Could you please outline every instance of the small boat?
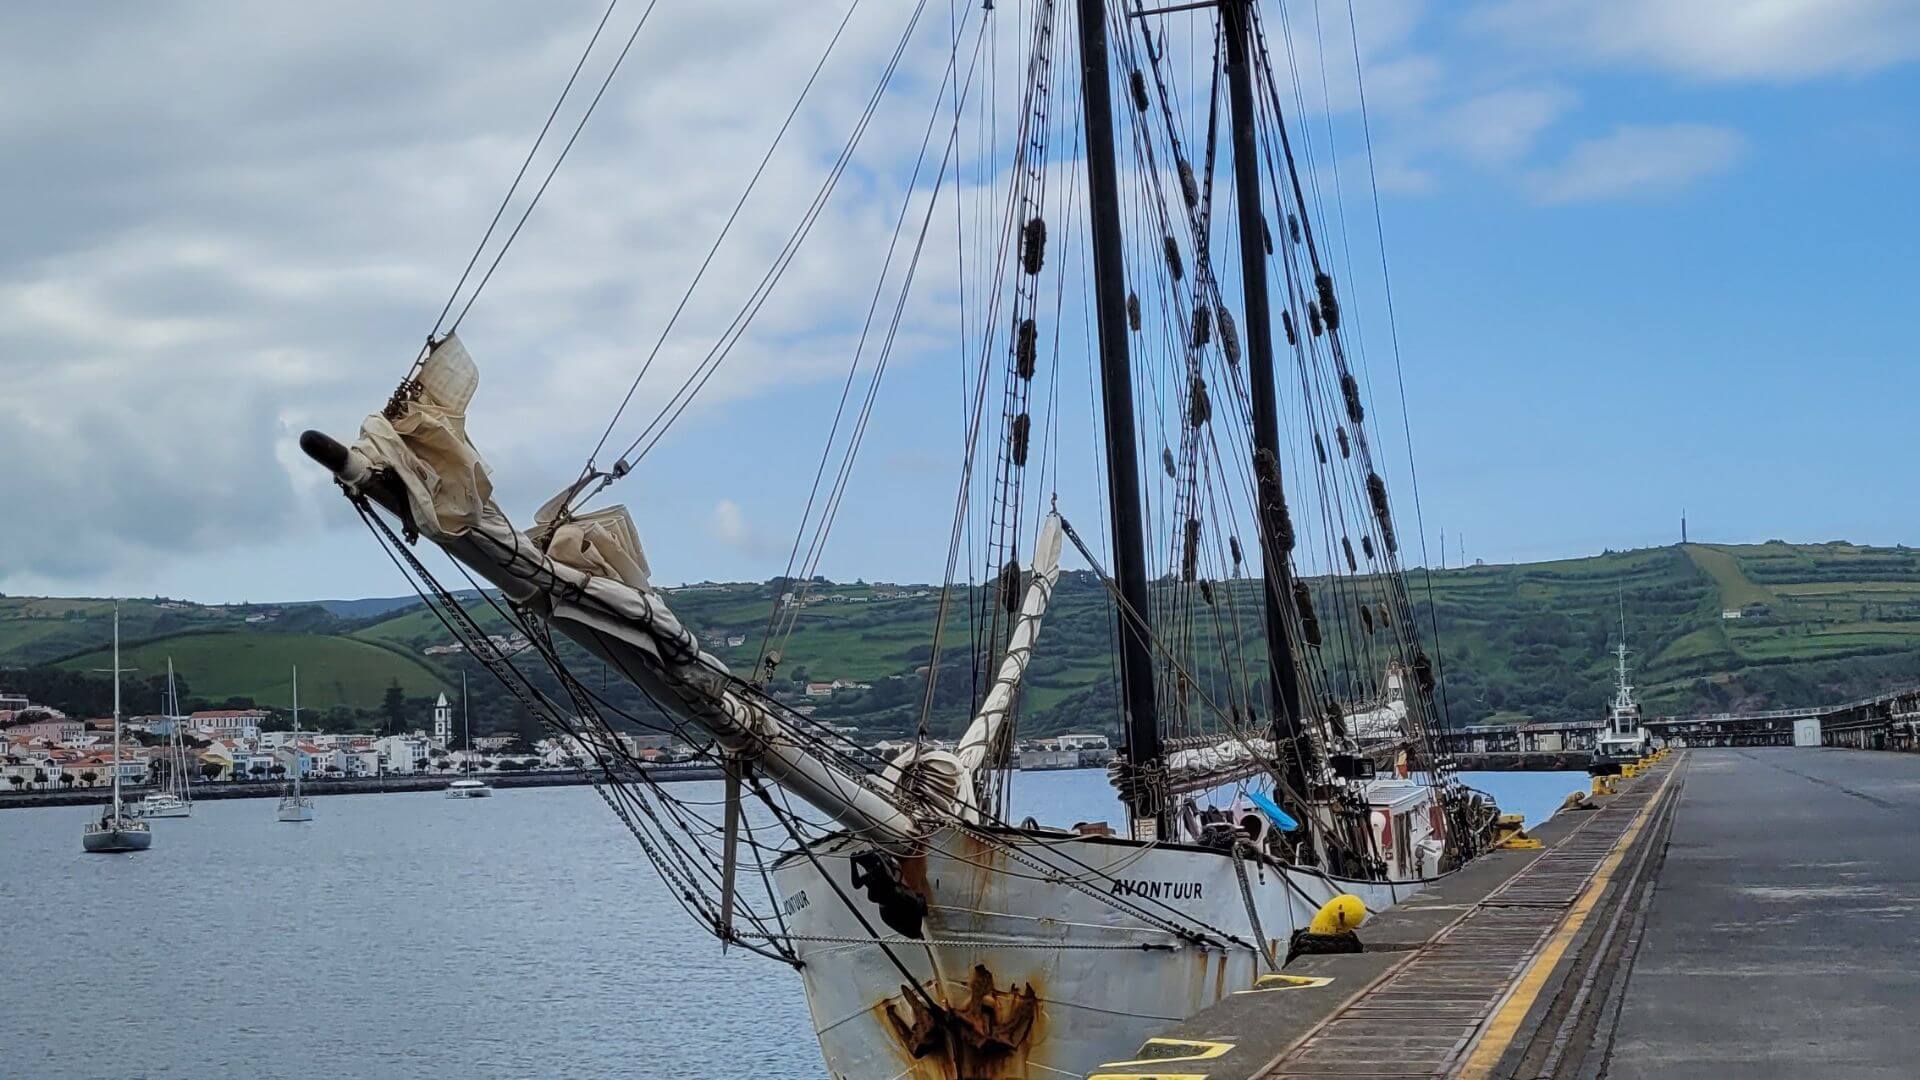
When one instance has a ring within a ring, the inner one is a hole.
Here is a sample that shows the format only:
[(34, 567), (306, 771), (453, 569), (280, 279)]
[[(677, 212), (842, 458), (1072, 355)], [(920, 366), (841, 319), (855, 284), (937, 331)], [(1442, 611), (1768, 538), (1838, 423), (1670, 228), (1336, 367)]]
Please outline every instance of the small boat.
[(1618, 772), (1620, 765), (1637, 760), (1651, 749), (1650, 737), (1643, 724), (1641, 708), (1634, 695), (1634, 687), (1630, 684), (1627, 663), (1626, 631), (1623, 605), (1621, 619), (1621, 639), (1616, 649), (1617, 663), (1616, 692), (1610, 705), (1606, 725), (1597, 738), (1593, 768), (1609, 773)]
[[(304, 823), (313, 821), (313, 799), (302, 794), (298, 754), (296, 752), (286, 756), (291, 777), (289, 786), (279, 801), (277, 809), (277, 821), (291, 823)], [(297, 668), (295, 667), (293, 677), (293, 706), (292, 713), (293, 733), (296, 740), (299, 732), (298, 714)]]
[(112, 773), (112, 801), (99, 820), (88, 825), (83, 834), (83, 849), (89, 853), (122, 853), (148, 850), (152, 840), (150, 826), (127, 813), (122, 801), (121, 778), (121, 750), (122, 713), (120, 697), (119, 622), (117, 607), (114, 622), (114, 763)]
[(147, 795), (144, 799), (130, 807), (132, 815), (142, 818), (181, 818), (190, 817), (191, 805), (179, 796), (170, 792), (160, 792)]
[(296, 779), (293, 792), (282, 797), (279, 801), (277, 812), (277, 821), (296, 823), (313, 821), (313, 799), (298, 794), (298, 783)]
[(140, 818), (185, 818), (191, 816), (191, 802), (189, 760), (181, 730), (182, 722), (172, 661), (169, 657), (167, 706), (170, 726), (167, 754), (164, 758), (164, 790), (150, 793), (129, 809)]
[[(475, 778), (469, 774), (452, 782), (446, 790), (445, 797), (451, 799), (486, 798), (493, 794), (493, 788), (483, 780)], [(470, 758), (472, 750), (472, 741), (469, 715), (467, 709), (466, 679), (462, 673), (462, 711), (464, 738)], [(471, 768), (470, 763), (463, 768)]]

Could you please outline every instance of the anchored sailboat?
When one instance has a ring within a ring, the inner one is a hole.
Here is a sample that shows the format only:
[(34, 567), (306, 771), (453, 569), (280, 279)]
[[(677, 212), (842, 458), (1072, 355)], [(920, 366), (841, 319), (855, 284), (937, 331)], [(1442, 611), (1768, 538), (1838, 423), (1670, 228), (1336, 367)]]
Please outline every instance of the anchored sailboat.
[[(367, 417), (353, 446), (307, 431), (301, 447), (325, 467), (438, 616), (529, 712), (592, 759), (599, 787), (688, 912), (728, 945), (784, 960), (798, 969), (830, 1073), (839, 1079), (1077, 1076), (1284, 963), (1317, 909), (1344, 893), (1383, 909), (1480, 852), (1497, 810), (1458, 782), (1427, 736), (1443, 718), (1404, 576), (1386, 485), (1374, 466), (1363, 393), (1346, 354), (1341, 301), (1315, 231), (1326, 219), (1305, 195), (1256, 8), (1242, 0), (1217, 4), (1210, 89), (1180, 98), (1163, 61), (1168, 23), (1211, 4), (1127, 14), (1078, 0), (1078, 63), (1058, 64), (1063, 6), (1043, 0), (1009, 16), (975, 8), (955, 27), (928, 135), (948, 124), (948, 156), (974, 98), (965, 51), (1015, 17), (1025, 58), (1011, 162), (993, 159), (1011, 188), (978, 223), (983, 248), (971, 294), (989, 309), (961, 326), (967, 440), (914, 745), (888, 761), (783, 702), (773, 683), (867, 424), (849, 417), (834, 487), (820, 489), (769, 619), (760, 662), (744, 677), (707, 652), (658, 589), (629, 512), (584, 504), (627, 474), (704, 380), (694, 380), (612, 466), (587, 465), (522, 528), (494, 501), (490, 469), (466, 431), (480, 372), (445, 313), (384, 410)], [(1119, 675), (1110, 700), (1125, 747), (1112, 772), (1127, 828), (1009, 821), (1010, 764), (1023, 690), (1069, 542), (1093, 570), (1111, 605)], [(1073, 337), (1040, 329), (1069, 293), (1066, 259), (1047, 249), (1069, 242), (1079, 183), (1047, 183), (1060, 127), (1083, 157), (1090, 329), (1109, 550), (1089, 546), (1058, 507), (1047, 466), (1058, 449), (1056, 377)], [(721, 820), (654, 783), (618, 735), (629, 723), (668, 729), (726, 771)], [(412, 551), (423, 536), (493, 590), (482, 600), (529, 642), (541, 678), (531, 678)], [(1215, 168), (1223, 124), (1232, 161), (1238, 317), (1214, 260)], [(573, 672), (596, 661), (637, 689), (653, 708), (633, 716)], [(950, 750), (932, 738), (941, 681), (964, 688), (967, 723)], [(1124, 64), (1131, 171), (1118, 172), (1110, 58)], [(1276, 346), (1282, 333), (1300, 392), (1283, 441)], [(951, 613), (965, 612), (972, 661), (941, 665)], [(933, 183), (927, 222), (953, 169), (931, 137)], [(874, 306), (898, 287), (897, 320), (913, 278), (883, 271)], [(1281, 467), (1287, 463), (1314, 506), (1295, 518)], [(886, 352), (851, 361), (870, 376), (869, 409), (885, 368)], [(1179, 101), (1203, 103), (1205, 143), (1188, 130)], [(1402, 777), (1376, 777), (1381, 760), (1403, 764)], [(1079, 122), (1054, 110), (1079, 94)]]
[[(291, 823), (304, 823), (313, 821), (313, 798), (302, 794), (302, 779), (298, 747), (282, 745), (278, 755), (291, 776), (277, 807), (277, 821)], [(295, 665), (292, 676), (292, 737), (297, 742), (299, 735), (298, 672)]]
[(182, 818), (190, 816), (192, 807), (190, 762), (182, 728), (184, 719), (180, 710), (173, 661), (168, 657), (167, 721), (169, 730), (165, 754), (160, 760), (162, 789), (148, 794), (132, 808), (137, 816), (145, 818)]
[(484, 798), (493, 795), (493, 788), (485, 781), (471, 775), (473, 746), (468, 708), (468, 699), (466, 677), (463, 671), (462, 676), (461, 700), (463, 737), (468, 755), (462, 766), (462, 777), (453, 781), (445, 792), (448, 799)]
[(152, 841), (150, 826), (127, 813), (122, 800), (121, 754), (122, 726), (119, 614), (117, 606), (114, 615), (113, 675), (114, 695), (113, 711), (114, 727), (114, 746), (111, 801), (99, 820), (88, 825), (83, 834), (83, 849), (90, 853), (122, 853), (148, 850)]

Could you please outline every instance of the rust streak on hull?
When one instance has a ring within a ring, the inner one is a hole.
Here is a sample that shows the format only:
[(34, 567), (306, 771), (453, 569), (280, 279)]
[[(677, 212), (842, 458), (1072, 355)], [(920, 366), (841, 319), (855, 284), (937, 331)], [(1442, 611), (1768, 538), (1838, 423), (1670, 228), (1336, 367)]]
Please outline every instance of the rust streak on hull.
[(954, 1006), (937, 987), (928, 987), (926, 996), (903, 984), (898, 997), (880, 1003), (886, 1024), (911, 1062), (911, 1076), (918, 1080), (1026, 1080), (1029, 1055), (1038, 1038), (1041, 1018), (1038, 990), (1033, 982), (1011, 982), (1003, 991), (985, 965), (976, 965), (968, 982), (965, 1001)]

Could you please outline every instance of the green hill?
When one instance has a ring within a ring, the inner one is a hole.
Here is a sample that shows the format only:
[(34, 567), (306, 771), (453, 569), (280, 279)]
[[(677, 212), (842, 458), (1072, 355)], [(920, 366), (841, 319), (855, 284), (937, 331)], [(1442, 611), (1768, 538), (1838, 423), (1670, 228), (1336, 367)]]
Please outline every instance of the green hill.
[[(1413, 572), (1410, 581), (1427, 638), (1437, 629), (1446, 705), (1458, 723), (1598, 716), (1611, 689), (1612, 656), (1623, 606), (1634, 678), (1654, 714), (1833, 702), (1920, 678), (1920, 550), (1839, 544), (1769, 544), (1684, 545), (1549, 562)], [(128, 662), (149, 679), (171, 654), (199, 701), (248, 698), (268, 707), (286, 704), (289, 668), (301, 665), (304, 705), (371, 714), (396, 680), (408, 698), (423, 699), (457, 684), (463, 665), (474, 681), (476, 727), (489, 731), (516, 723), (517, 709), (466, 657), (425, 650), (451, 641), (438, 619), (418, 604), (395, 610), (390, 602), (209, 607), (164, 599), (120, 602)], [(870, 685), (817, 701), (820, 717), (876, 734), (910, 730), (918, 719), (940, 600), (937, 587), (815, 581), (815, 597), (781, 639), (776, 685), (844, 679)], [(1106, 589), (1092, 574), (1065, 574), (1029, 676), (1024, 725), (1029, 732), (1106, 727), (1113, 717), (1112, 629)], [(71, 678), (105, 664), (111, 601), (0, 597), (0, 689), (49, 671)], [(783, 583), (697, 585), (670, 590), (670, 604), (715, 654), (746, 674), (758, 663)], [(968, 709), (969, 643), (985, 624), (976, 593), (953, 597), (944, 636), (943, 675), (935, 700), (935, 729), (957, 724)], [(1261, 649), (1252, 587), (1218, 587), (1245, 611), (1241, 646), (1256, 671)], [(1319, 582), (1315, 602), (1329, 637), (1356, 621), (1329, 583)], [(616, 679), (600, 688), (610, 707), (642, 714), (646, 706)], [(493, 610), (475, 600), (474, 617), (491, 633), (506, 629)], [(579, 674), (591, 677), (599, 665), (566, 646)], [(1202, 663), (1196, 678), (1219, 677)]]
[[(386, 688), (397, 681), (408, 696), (427, 696), (451, 688), (446, 674), (418, 658), (399, 650), (345, 636), (301, 633), (272, 633), (239, 631), (174, 635), (122, 649), (122, 664), (145, 675), (165, 671), (169, 657), (199, 699), (249, 698), (260, 705), (280, 709), (291, 705), (291, 678), (294, 665), (300, 666), (301, 707), (319, 709), (336, 707), (371, 708), (379, 703)], [(67, 659), (57, 666), (70, 670), (98, 670), (111, 664), (111, 651), (102, 650)], [(152, 707), (130, 702), (132, 708)]]

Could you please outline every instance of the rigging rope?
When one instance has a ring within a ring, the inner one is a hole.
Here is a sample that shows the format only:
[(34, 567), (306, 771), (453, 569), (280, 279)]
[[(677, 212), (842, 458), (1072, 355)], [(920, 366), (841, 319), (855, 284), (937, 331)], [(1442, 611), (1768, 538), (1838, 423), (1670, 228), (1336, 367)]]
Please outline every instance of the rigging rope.
[[(650, 0), (631, 33), (615, 58), (594, 96), (588, 104), (563, 147), (524, 210), (458, 314), (447, 327), (446, 332), (450, 334), (456, 330), (492, 277), (535, 209), (580, 136), (630, 52), (641, 31), (646, 25), (659, 0)], [(514, 187), (518, 186), (520, 178), (516, 177)], [(489, 236), (495, 226), (490, 225), (488, 231)], [(570, 90), (573, 81), (570, 77), (568, 85)], [(544, 126), (540, 138), (546, 134)], [(595, 40), (600, 32), (596, 29)]]

